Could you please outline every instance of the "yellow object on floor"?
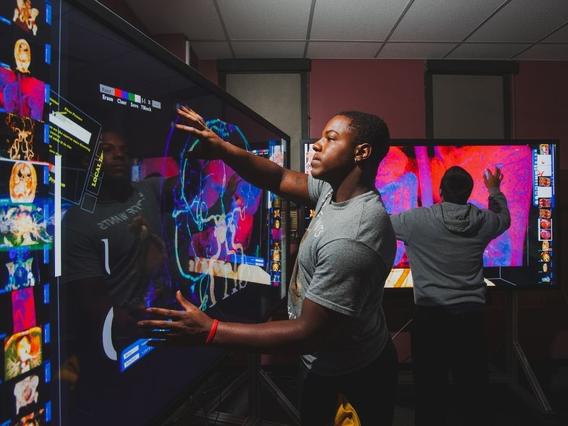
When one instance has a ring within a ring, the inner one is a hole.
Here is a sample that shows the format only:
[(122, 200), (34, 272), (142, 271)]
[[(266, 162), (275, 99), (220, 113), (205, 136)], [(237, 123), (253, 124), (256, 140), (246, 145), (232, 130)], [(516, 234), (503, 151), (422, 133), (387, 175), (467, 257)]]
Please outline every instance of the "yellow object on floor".
[(336, 413), (334, 424), (336, 426), (361, 426), (360, 420), (354, 408), (346, 399), (343, 395), (339, 395), (339, 404), (338, 409)]

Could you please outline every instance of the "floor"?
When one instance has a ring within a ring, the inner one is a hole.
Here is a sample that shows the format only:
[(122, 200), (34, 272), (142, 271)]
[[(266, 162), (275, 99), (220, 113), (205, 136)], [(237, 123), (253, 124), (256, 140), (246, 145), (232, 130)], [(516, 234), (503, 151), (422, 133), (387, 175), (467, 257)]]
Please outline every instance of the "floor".
[[(228, 359), (226, 363), (202, 385), (199, 391), (162, 426), (195, 426), (239, 424), (275, 426), (294, 425), (293, 420), (266, 387), (260, 387), (260, 401), (257, 418), (262, 419), (255, 424), (248, 415), (256, 409), (249, 406), (247, 376), (239, 373), (246, 371), (241, 360)], [(503, 426), (568, 426), (568, 362), (562, 362), (555, 365), (533, 366), (545, 393), (554, 411), (553, 415), (543, 415), (531, 406), (532, 398), (525, 400), (512, 391), (498, 374), (492, 376), (490, 388), (490, 399), (492, 403), (492, 421), (488, 425)], [(403, 367), (401, 368), (397, 402), (393, 426), (412, 426), (414, 422), (414, 397), (411, 374)], [(297, 391), (295, 365), (268, 366), (263, 369), (283, 395), (294, 404)], [(449, 407), (448, 426), (459, 426), (461, 423), (457, 414)]]

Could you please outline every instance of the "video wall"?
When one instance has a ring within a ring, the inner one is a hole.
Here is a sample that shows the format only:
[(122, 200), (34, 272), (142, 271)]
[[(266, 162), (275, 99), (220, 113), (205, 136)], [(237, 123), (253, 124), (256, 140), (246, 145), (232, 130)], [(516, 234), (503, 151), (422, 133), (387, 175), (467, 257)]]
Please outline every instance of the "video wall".
[(226, 141), (286, 166), (289, 137), (94, 1), (8, 0), (0, 6), (0, 269), (0, 425), (47, 424), (148, 424), (158, 421), (218, 363), (225, 351), (219, 348), (158, 348), (135, 327), (146, 306), (180, 308), (173, 296), (178, 288), (193, 304), (221, 320), (262, 321), (285, 295), (287, 251), (287, 204), (275, 195), (250, 185), (221, 161), (197, 159), (190, 151), (200, 142), (175, 129), (177, 105), (187, 105), (199, 112)]
[(52, 61), (52, 2), (40, 0), (26, 1), (2, 1), (0, 8), (0, 269), (0, 425), (42, 424), (51, 422), (55, 398), (54, 383), (56, 349), (53, 339), (57, 324), (53, 322), (51, 314), (53, 281), (50, 272), (54, 243), (54, 201), (51, 192), (51, 180), (55, 173), (53, 162), (49, 155), (47, 129), (45, 125), (50, 82), (54, 73)]
[[(489, 285), (496, 283), (522, 287), (531, 286), (548, 286), (556, 284), (556, 247), (553, 226), (556, 220), (556, 191), (555, 186), (556, 144), (546, 141), (498, 141), (490, 143), (482, 141), (459, 141), (393, 140), (391, 148), (379, 167), (374, 183), (380, 192), (388, 214), (396, 214), (412, 208), (430, 206), (441, 201), (439, 190), (442, 177), (446, 170), (455, 165), (462, 167), (470, 173), (474, 180), (474, 186), (469, 202), (480, 208), (488, 208), (488, 192), (483, 182), (483, 174), (486, 168), (499, 168), (505, 176), (501, 188), (506, 197), (511, 216), (511, 227), (488, 245), (483, 256), (486, 280)], [(397, 241), (397, 251), (393, 269), (386, 282), (386, 287), (400, 288), (412, 287), (412, 277), (404, 245), (401, 241)], [(312, 153), (310, 144), (305, 144), (305, 170), (309, 173)]]
[[(212, 129), (229, 142), (275, 161), (284, 161), (289, 137), (140, 35), (131, 34), (102, 12), (99, 17), (77, 4), (63, 1), (61, 19), (61, 64), (60, 87), (51, 95), (50, 122), (60, 136), (52, 138), (51, 149), (61, 155), (62, 169), (63, 232), (61, 318), (63, 422), (71, 424), (103, 424), (111, 412), (114, 423), (146, 424), (161, 416), (180, 395), (211, 370), (224, 351), (217, 348), (154, 348), (152, 340), (140, 335), (135, 325), (142, 316), (142, 308), (149, 306), (180, 308), (173, 296), (178, 289), (196, 306), (220, 319), (259, 320), (284, 296), (286, 232), (284, 219), (275, 230), (273, 217), (284, 217), (285, 206), (275, 197), (246, 182), (221, 161), (198, 159), (190, 153), (199, 141), (175, 129), (177, 105), (187, 105), (200, 113)], [(81, 300), (88, 293), (84, 309), (69, 305)]]

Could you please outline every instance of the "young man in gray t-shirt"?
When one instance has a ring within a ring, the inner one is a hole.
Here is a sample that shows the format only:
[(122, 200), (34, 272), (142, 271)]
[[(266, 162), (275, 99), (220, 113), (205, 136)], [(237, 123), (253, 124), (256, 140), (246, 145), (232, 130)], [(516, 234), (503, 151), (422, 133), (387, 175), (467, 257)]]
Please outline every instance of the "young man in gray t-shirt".
[(150, 308), (148, 312), (164, 319), (140, 321), (140, 326), (147, 329), (159, 328), (169, 330), (166, 340), (190, 344), (206, 343), (265, 351), (287, 350), (303, 354), (304, 375), (301, 408), (301, 423), (309, 426), (331, 424), (337, 408), (338, 394), (343, 393), (354, 407), (364, 425), (390, 425), (392, 421), (397, 381), (397, 364), (396, 353), (388, 332), (382, 307), (383, 287), (393, 262), (396, 247), (393, 228), (374, 184), (377, 167), (388, 151), (389, 134), (385, 124), (379, 117), (359, 112), (343, 112), (336, 115), (326, 124), (321, 137), (314, 145), (315, 154), (311, 164), (313, 178), (301, 173), (285, 169), (270, 161), (253, 155), (223, 140), (206, 126), (204, 121), (196, 112), (184, 107), (177, 111), (184, 123), (176, 126), (201, 140), (194, 155), (202, 158), (221, 159), (249, 182), (287, 198), (316, 208), (317, 213), (301, 243), (289, 291), (289, 320), (255, 324), (219, 322), (200, 311), (178, 293), (177, 297), (184, 310), (178, 311)]
[(357, 370), (373, 361), (376, 356), (376, 348), (384, 348), (390, 339), (382, 307), (383, 288), (382, 284), (394, 260), (394, 235), (390, 221), (377, 191), (369, 191), (342, 202), (332, 201), (333, 189), (329, 183), (310, 177), (308, 181), (309, 195), (316, 207), (316, 214), (302, 240), (298, 255), (298, 264), (291, 279), (288, 300), (289, 318), (301, 317), (303, 303), (306, 298), (320, 305), (352, 319), (348, 332), (342, 342), (343, 351), (321, 351), (303, 355), (303, 362), (306, 368), (322, 375), (336, 375)]

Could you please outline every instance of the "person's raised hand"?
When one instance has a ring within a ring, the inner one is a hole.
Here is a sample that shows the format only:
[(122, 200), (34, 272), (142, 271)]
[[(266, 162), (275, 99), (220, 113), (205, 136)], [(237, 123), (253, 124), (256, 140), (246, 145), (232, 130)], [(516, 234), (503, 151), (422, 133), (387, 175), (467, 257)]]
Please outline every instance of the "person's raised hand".
[(156, 346), (167, 345), (195, 345), (204, 344), (210, 331), (213, 321), (210, 317), (196, 307), (189, 301), (183, 297), (179, 289), (176, 293), (176, 298), (184, 310), (180, 311), (160, 308), (147, 308), (145, 312), (153, 317), (163, 318), (161, 319), (143, 320), (138, 322), (138, 326), (144, 330), (145, 336), (155, 339), (152, 344)]
[(485, 185), (488, 189), (495, 188), (500, 191), (500, 186), (504, 176), (501, 171), (501, 169), (496, 167), (494, 174), (488, 167), (484, 172), (483, 176)]
[(203, 117), (193, 110), (185, 106), (181, 106), (176, 109), (180, 121), (175, 124), (176, 128), (187, 132), (199, 140), (191, 148), (190, 155), (203, 159), (221, 159), (223, 147), (226, 142), (212, 130), (208, 128)]

